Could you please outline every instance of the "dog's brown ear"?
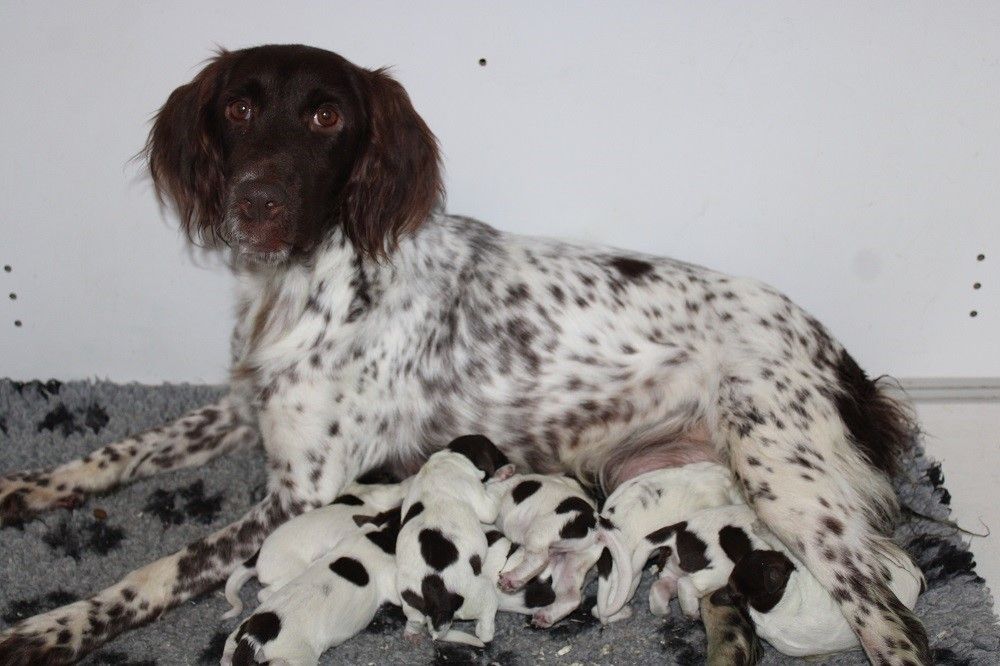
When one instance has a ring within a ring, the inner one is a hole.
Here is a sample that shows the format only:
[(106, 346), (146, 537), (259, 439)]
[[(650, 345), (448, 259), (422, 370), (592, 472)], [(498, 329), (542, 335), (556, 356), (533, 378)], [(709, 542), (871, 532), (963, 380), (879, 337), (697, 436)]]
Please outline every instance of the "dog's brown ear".
[(354, 166), (341, 192), (340, 219), (345, 234), (359, 252), (370, 257), (384, 257), (394, 248), (401, 236), (416, 229), (428, 216), (444, 193), (436, 138), (415, 110), (405, 90), (383, 70), (361, 70), (361, 86), (368, 115), (368, 136), (361, 144)]
[(150, 172), (158, 198), (172, 201), (180, 218), (181, 226), (192, 241), (201, 240), (212, 246), (218, 239), (218, 226), (221, 220), (224, 198), (222, 160), (215, 125), (215, 110), (212, 105), (222, 76), (229, 64), (230, 54), (221, 49), (190, 82), (174, 90), (156, 116), (145, 147)]

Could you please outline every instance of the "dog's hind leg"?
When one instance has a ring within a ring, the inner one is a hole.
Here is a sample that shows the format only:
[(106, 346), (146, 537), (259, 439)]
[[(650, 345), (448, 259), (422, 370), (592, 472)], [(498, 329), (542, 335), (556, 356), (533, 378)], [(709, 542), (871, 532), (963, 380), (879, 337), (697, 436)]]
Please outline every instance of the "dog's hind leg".
[(256, 430), (242, 421), (232, 398), (227, 397), (211, 405), (194, 410), (169, 425), (152, 429), (105, 446), (80, 459), (69, 462), (47, 471), (23, 472), (0, 477), (0, 526), (20, 522), (38, 513), (55, 508), (75, 508), (90, 494), (105, 492), (132, 480), (176, 469), (201, 465), (216, 457), (240, 448), (255, 445), (259, 439)]
[(726, 596), (717, 593), (700, 598), (700, 614), (705, 627), (707, 642), (706, 664), (710, 666), (752, 666), (760, 661), (763, 653), (752, 623), (749, 618), (734, 605)]
[(124, 631), (155, 619), (166, 610), (216, 586), (243, 560), (256, 551), (269, 532), (291, 515), (305, 509), (304, 504), (269, 495), (241, 519), (175, 553), (132, 572), (116, 584), (87, 599), (27, 619), (0, 633), (0, 664), (11, 666), (55, 665), (72, 663)]
[[(838, 368), (817, 361), (784, 365), (779, 357), (760, 364), (746, 363), (731, 366), (719, 385), (716, 433), (729, 456), (732, 469), (746, 497), (768, 528), (795, 554), (834, 597), (873, 663), (907, 665), (932, 663), (925, 630), (915, 615), (899, 601), (889, 587), (884, 562), (887, 529), (896, 511), (896, 497), (885, 476), (867, 461), (873, 459), (857, 441), (860, 428), (845, 411), (842, 382), (838, 382)], [(893, 424), (884, 424), (875, 430), (891, 435), (901, 430)], [(888, 398), (874, 394), (870, 406)], [(883, 446), (894, 446), (888, 439)]]

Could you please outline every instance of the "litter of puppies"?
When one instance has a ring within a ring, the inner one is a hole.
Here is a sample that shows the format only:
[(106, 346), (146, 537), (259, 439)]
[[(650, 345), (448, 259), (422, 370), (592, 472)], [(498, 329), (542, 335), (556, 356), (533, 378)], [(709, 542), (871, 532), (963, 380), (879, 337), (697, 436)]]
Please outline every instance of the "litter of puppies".
[[(240, 588), (255, 575), (262, 587), (258, 595), (260, 606), (228, 635), (221, 664), (230, 666), (266, 663), (294, 666), (317, 664), (321, 654), (366, 629), (384, 602), (400, 606), (407, 620), (403, 635), (411, 641), (430, 639), (481, 647), (493, 639), (496, 612), (531, 614), (534, 627), (549, 628), (580, 607), (584, 587), (596, 574), (598, 591), (593, 615), (604, 623), (625, 620), (633, 614), (629, 604), (649, 561), (656, 576), (647, 600), (653, 615), (668, 615), (670, 599), (676, 594), (683, 614), (694, 619), (720, 604), (739, 607), (758, 635), (789, 656), (819, 655), (857, 647), (857, 640), (833, 597), (760, 521), (739, 495), (725, 466), (704, 462), (648, 472), (621, 483), (600, 507), (578, 480), (562, 475), (520, 474), (484, 435), (463, 436), (430, 457), (416, 475), (397, 484), (353, 484), (330, 505), (299, 516), (275, 531), (254, 555), (231, 575), (224, 592), (232, 607), (225, 618), (241, 614)], [(883, 546), (880, 576), (910, 609), (925, 586), (922, 574), (903, 551), (889, 543)], [(453, 625), (465, 620), (475, 622), (472, 634)]]

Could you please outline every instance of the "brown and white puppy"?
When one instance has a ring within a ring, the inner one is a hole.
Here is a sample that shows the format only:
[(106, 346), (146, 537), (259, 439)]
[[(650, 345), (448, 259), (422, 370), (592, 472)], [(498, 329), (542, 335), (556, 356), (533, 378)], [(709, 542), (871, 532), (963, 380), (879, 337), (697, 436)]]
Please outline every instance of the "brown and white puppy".
[(257, 599), (263, 601), (301, 573), (314, 561), (331, 551), (341, 542), (361, 530), (364, 525), (371, 523), (379, 525), (389, 519), (389, 509), (400, 506), (411, 480), (407, 479), (397, 484), (353, 484), (330, 505), (301, 515), (278, 527), (264, 542), (258, 552), (234, 571), (226, 582), (225, 595), (232, 607), (222, 618), (236, 617), (244, 608), (238, 592), (246, 582), (256, 576), (262, 586)]
[(758, 534), (763, 528), (754, 512), (743, 503), (698, 511), (685, 520), (656, 530), (646, 536), (646, 541), (661, 552), (657, 562), (659, 577), (650, 588), (649, 599), (652, 614), (662, 616), (668, 614), (670, 599), (677, 593), (682, 611), (690, 618), (698, 617), (700, 598), (726, 586), (733, 568), (754, 550), (768, 549), (770, 545)]
[(498, 585), (503, 592), (510, 594), (522, 589), (531, 581), (535, 580), (531, 601), (538, 601), (541, 588), (547, 580), (555, 596), (550, 603), (532, 612), (534, 625), (545, 629), (572, 612), (582, 601), (581, 591), (588, 573), (597, 561), (604, 546), (599, 541), (596, 504), (577, 481), (569, 476), (524, 474), (499, 482), (492, 482), (487, 485), (489, 492), (499, 498), (499, 509), (496, 526), (506, 537), (520, 546), (512, 555), (500, 573)]
[(315, 666), (325, 649), (341, 644), (367, 627), (383, 603), (397, 604), (395, 546), (400, 524), (400, 508), (395, 508), (380, 529), (353, 533), (267, 598), (256, 611), (233, 631), (226, 641), (221, 662), (222, 666), (250, 666), (254, 664), (293, 666)]
[[(484, 571), (488, 556), (488, 544), (483, 525), (493, 523), (497, 518), (498, 501), (485, 490), (484, 483), (489, 478), (504, 478), (513, 473), (513, 467), (486, 437), (475, 435), (456, 438), (445, 450), (432, 455), (414, 478), (402, 507), (404, 518), (397, 545), (398, 558), (407, 564), (397, 570), (397, 587), (407, 621), (405, 632), (408, 637), (417, 637), (426, 627), (433, 638), (481, 646), (493, 639), (495, 615), (498, 607), (495, 578), (502, 560), (497, 554), (488, 562), (495, 571)], [(475, 636), (450, 628), (453, 620), (476, 620)]]
[(603, 541), (608, 547), (613, 563), (608, 574), (599, 576), (597, 603), (593, 613), (603, 622), (611, 622), (630, 617), (631, 609), (625, 606), (638, 587), (644, 565), (658, 546), (646, 536), (662, 527), (679, 522), (707, 508), (729, 505), (742, 500), (727, 468), (716, 463), (700, 462), (679, 467), (647, 472), (619, 486), (608, 498), (604, 505), (600, 520)]
[[(840, 610), (834, 595), (827, 591), (802, 563), (798, 560), (771, 535), (764, 534), (770, 546), (764, 549), (754, 549), (733, 568), (725, 591), (733, 602), (746, 608), (759, 636), (786, 655), (800, 657), (819, 655), (857, 648), (860, 643)], [(906, 609), (912, 609), (926, 585), (923, 573), (902, 550), (890, 542), (882, 544), (883, 551), (880, 575)], [(858, 580), (844, 580), (844, 585), (856, 590), (860, 589)]]

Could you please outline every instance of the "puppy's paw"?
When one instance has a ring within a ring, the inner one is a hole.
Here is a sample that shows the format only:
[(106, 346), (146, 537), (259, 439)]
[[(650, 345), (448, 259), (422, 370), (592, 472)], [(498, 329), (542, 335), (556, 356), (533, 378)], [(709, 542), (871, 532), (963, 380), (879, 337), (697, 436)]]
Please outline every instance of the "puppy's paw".
[(500, 590), (506, 593), (511, 593), (515, 592), (524, 586), (524, 581), (522, 581), (508, 573), (504, 573), (500, 575), (498, 582), (498, 586)]
[(538, 611), (532, 617), (531, 623), (535, 628), (544, 629), (550, 628), (554, 623), (551, 613), (544, 611)]

